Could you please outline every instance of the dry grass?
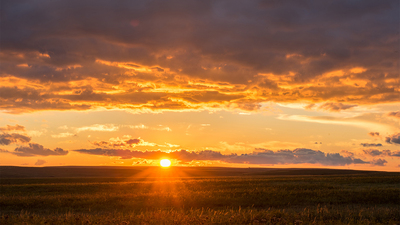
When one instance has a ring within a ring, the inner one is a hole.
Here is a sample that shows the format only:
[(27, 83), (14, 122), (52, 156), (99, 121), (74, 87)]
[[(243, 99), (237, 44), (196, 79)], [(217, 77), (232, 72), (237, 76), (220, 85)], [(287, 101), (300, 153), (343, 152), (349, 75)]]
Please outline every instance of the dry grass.
[(396, 224), (400, 223), (400, 177), (396, 174), (386, 175), (353, 175), (331, 176), (264, 176), (197, 178), (190, 177), (180, 178), (163, 177), (143, 178), (51, 178), (29, 179), (1, 179), (0, 194), (0, 224), (195, 224)]
[(318, 207), (307, 207), (303, 209), (296, 209), (292, 208), (286, 209), (256, 209), (252, 208), (240, 209), (192, 209), (188, 210), (178, 209), (168, 209), (151, 210), (127, 213), (121, 213), (117, 211), (112, 212), (94, 213), (72, 213), (36, 214), (23, 211), (18, 214), (3, 214), (0, 220), (1, 224), (105, 224), (398, 224), (398, 209), (387, 207), (382, 207), (364, 208), (363, 206), (343, 207)]

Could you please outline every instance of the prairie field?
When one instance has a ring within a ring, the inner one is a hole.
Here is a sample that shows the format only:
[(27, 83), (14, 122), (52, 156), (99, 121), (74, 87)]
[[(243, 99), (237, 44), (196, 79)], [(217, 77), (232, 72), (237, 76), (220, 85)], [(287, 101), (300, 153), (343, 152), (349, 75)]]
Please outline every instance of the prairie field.
[(1, 176), (0, 197), (0, 224), (400, 224), (400, 173), (394, 173), (342, 170), (280, 169), (194, 168), (122, 168), (112, 167), (40, 168), (0, 167)]

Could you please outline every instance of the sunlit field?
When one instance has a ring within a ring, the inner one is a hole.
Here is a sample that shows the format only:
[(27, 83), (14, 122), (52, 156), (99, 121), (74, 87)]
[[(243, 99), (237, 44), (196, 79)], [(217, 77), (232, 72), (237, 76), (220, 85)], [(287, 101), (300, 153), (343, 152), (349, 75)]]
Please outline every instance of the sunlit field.
[(33, 168), (1, 167), (1, 188), (0, 201), (1, 215), (0, 224), (396, 224), (400, 223), (400, 173), (369, 172), (344, 170), (328, 170), (282, 169), (278, 170), (260, 169), (198, 168), (107, 168), (103, 167), (93, 168)]

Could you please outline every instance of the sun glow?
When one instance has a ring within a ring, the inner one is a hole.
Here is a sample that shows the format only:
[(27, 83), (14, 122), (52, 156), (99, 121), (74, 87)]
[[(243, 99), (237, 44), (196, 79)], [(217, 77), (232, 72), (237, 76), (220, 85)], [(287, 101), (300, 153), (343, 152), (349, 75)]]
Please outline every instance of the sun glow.
[(169, 167), (171, 165), (171, 161), (167, 159), (163, 159), (160, 161), (160, 165), (163, 167)]

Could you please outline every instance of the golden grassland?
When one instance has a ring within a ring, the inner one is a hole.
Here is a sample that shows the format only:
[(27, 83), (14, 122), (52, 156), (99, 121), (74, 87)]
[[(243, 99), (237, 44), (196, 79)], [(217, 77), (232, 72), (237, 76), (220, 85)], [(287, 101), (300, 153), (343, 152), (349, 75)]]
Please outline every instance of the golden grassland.
[[(88, 168), (78, 168), (86, 177), (69, 177), (66, 171), (61, 177), (46, 177), (41, 172), (32, 177), (35, 169), (27, 169), (28, 173), (19, 173), (20, 178), (11, 178), (10, 173), (2, 168), (0, 200), (0, 224), (396, 224), (400, 223), (400, 173), (380, 173), (356, 171), (351, 172), (332, 170), (285, 170), (272, 171), (237, 169), (201, 169), (197, 170), (173, 168), (169, 170), (155, 168), (135, 171), (129, 176), (128, 170), (123, 173), (114, 173), (119, 177), (101, 177), (100, 175), (114, 168), (100, 168), (102, 173), (88, 175)], [(300, 175), (308, 173), (328, 174), (326, 175)], [(53, 168), (47, 168), (49, 173)], [(215, 176), (209, 171), (214, 171)]]

